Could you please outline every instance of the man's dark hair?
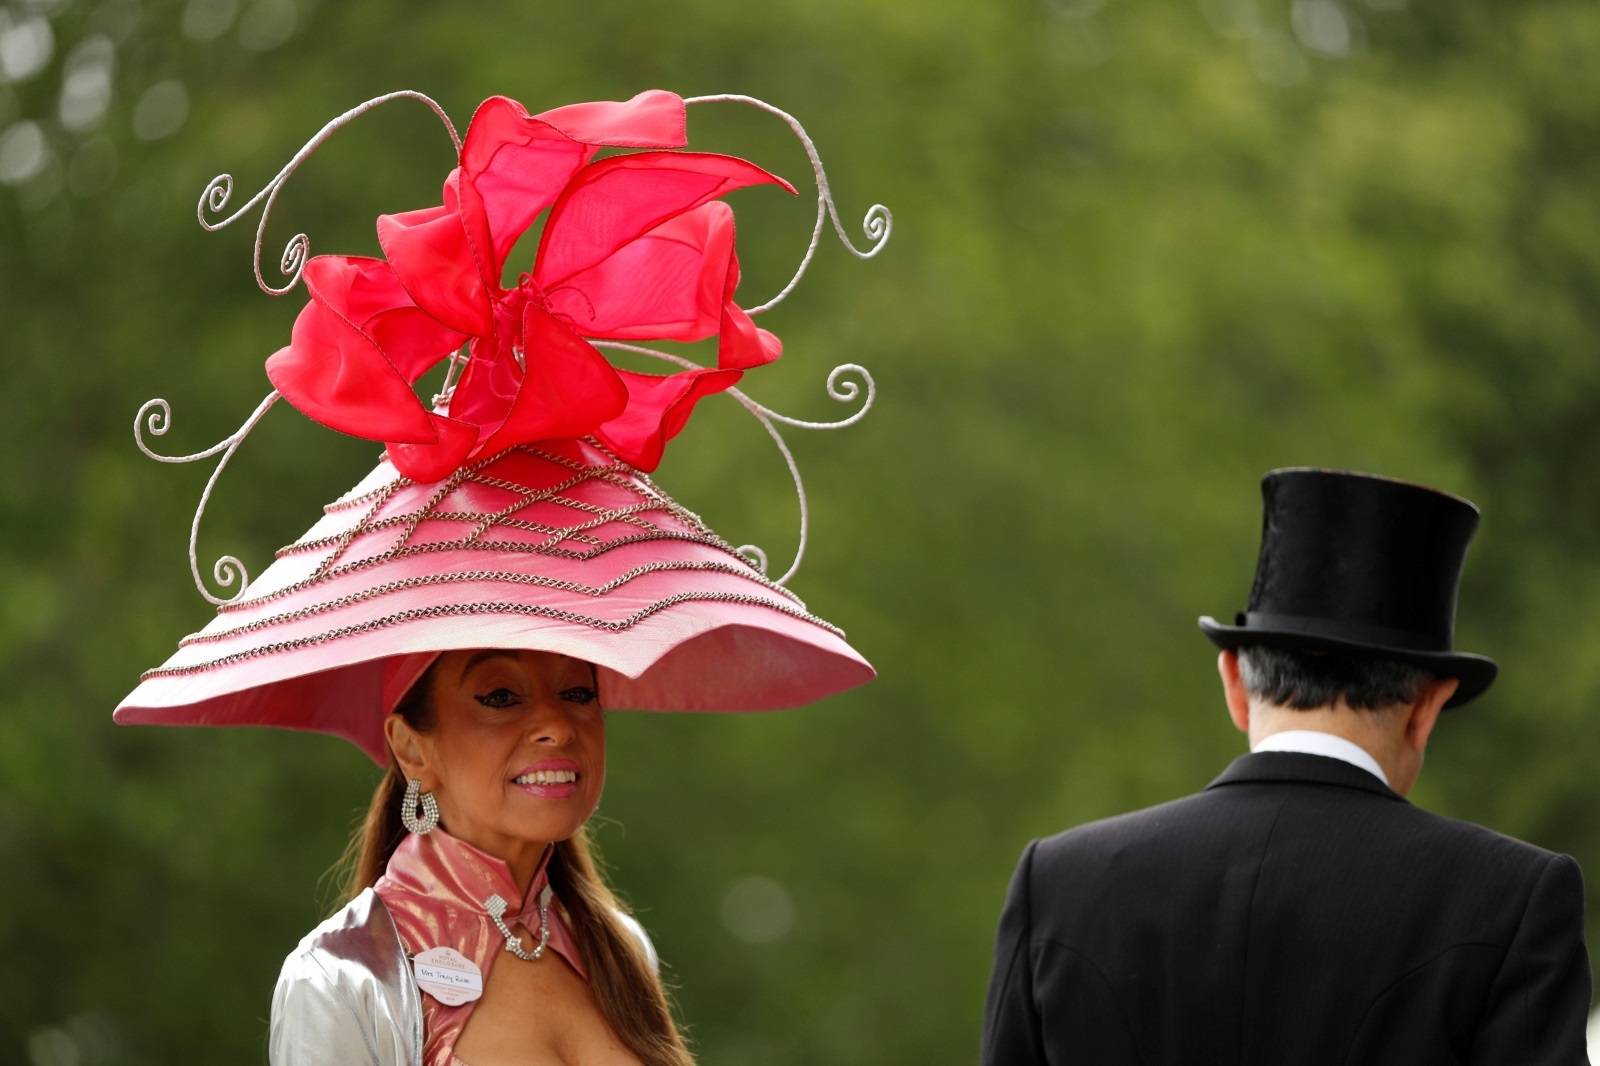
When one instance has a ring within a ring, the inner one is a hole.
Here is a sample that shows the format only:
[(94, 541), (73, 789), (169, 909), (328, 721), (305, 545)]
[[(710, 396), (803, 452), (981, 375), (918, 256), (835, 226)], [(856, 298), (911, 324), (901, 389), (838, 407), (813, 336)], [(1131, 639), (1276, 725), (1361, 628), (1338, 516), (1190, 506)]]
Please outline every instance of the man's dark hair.
[(1296, 709), (1311, 709), (1341, 702), (1353, 709), (1372, 710), (1413, 702), (1433, 675), (1421, 668), (1396, 660), (1341, 653), (1303, 651), (1253, 645), (1239, 648), (1240, 672), (1249, 695), (1269, 704)]

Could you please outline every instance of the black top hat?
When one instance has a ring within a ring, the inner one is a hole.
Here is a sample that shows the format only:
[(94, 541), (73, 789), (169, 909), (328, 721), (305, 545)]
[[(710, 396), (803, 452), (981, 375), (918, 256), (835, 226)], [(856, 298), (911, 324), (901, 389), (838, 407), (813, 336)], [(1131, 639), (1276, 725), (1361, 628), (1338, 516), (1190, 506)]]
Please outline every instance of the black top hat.
[(1203, 616), (1198, 624), (1213, 643), (1225, 649), (1251, 645), (1355, 653), (1415, 664), (1437, 675), (1459, 678), (1458, 688), (1446, 706), (1462, 705), (1487, 689), (1497, 674), (1497, 665), (1487, 657), (1451, 651), (1458, 583), (1466, 551), (1480, 519), (1478, 509), (1465, 499), (1425, 487), (1372, 475), (1304, 468), (1270, 470), (1262, 479), (1264, 514), (1260, 554), (1248, 605), (1231, 626)]

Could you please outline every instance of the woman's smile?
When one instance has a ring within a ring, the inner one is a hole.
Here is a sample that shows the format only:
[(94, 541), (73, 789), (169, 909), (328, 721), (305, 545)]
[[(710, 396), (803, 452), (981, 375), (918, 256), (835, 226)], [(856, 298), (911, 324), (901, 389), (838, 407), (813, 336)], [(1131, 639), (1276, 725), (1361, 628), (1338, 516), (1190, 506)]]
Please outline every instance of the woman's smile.
[(578, 794), (578, 781), (583, 777), (580, 765), (572, 759), (546, 759), (525, 768), (511, 779), (512, 783), (527, 794), (548, 799), (566, 799)]

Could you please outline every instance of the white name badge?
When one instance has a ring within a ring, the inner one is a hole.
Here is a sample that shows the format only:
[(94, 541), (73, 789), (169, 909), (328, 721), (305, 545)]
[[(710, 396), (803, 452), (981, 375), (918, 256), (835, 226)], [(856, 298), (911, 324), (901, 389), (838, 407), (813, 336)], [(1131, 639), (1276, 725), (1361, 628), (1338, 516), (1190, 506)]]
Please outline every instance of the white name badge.
[(417, 982), (421, 990), (447, 1006), (455, 1006), (476, 1000), (482, 996), (483, 986), (482, 973), (477, 965), (460, 953), (450, 947), (435, 947), (419, 953), (414, 958), (414, 970)]

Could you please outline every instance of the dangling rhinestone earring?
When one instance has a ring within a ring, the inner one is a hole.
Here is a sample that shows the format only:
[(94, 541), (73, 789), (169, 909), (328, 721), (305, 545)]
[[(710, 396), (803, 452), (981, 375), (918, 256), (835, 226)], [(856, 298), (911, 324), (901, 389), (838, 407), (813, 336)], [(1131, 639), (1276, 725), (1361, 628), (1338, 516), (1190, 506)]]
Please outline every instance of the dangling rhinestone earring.
[[(439, 819), (439, 807), (436, 799), (431, 792), (421, 793), (419, 780), (408, 779), (402, 805), (401, 817), (404, 827), (412, 833), (427, 834), (437, 826)], [(419, 801), (421, 809), (420, 817), (418, 813)]]

